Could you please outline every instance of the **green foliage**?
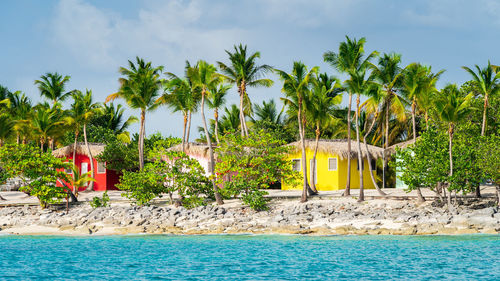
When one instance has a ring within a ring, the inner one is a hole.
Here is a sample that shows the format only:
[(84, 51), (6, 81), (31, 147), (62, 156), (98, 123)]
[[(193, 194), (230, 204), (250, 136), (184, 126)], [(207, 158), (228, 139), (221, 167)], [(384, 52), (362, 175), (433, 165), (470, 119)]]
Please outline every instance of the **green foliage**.
[(267, 201), (268, 203), (269, 199), (264, 197), (264, 196), (268, 194), (268, 192), (261, 190), (250, 190), (249, 192), (242, 195), (242, 201), (253, 209), (259, 211), (268, 210)]
[(223, 186), (220, 193), (227, 197), (232, 197), (241, 195), (247, 203), (253, 208), (261, 209), (265, 201), (263, 198), (264, 192), (259, 191), (259, 189), (267, 189), (269, 185), (282, 180), (298, 180), (299, 174), (292, 170), (292, 166), (287, 157), (290, 148), (283, 145), (284, 143), (268, 132), (262, 131), (258, 132), (250, 132), (249, 137), (242, 137), (238, 134), (228, 134), (223, 137), (219, 146), (216, 150), (218, 161), (215, 167), (217, 178), (217, 184)]
[(170, 136), (163, 138), (160, 133), (155, 133), (145, 140), (145, 149), (147, 157), (148, 158), (153, 160), (157, 157), (166, 154), (167, 149), (182, 142), (180, 138)]
[(102, 198), (101, 198), (97, 196), (93, 197), (92, 201), (90, 203), (91, 207), (95, 209), (95, 208), (102, 207), (107, 207), (110, 199), (108, 193), (107, 195), (107, 191), (105, 191), (102, 196)]
[(63, 169), (69, 168), (70, 164), (63, 162), (62, 159), (56, 158), (49, 153), (43, 153), (39, 148), (27, 145), (13, 145), (9, 144), (0, 148), (0, 165), (4, 171), (2, 178), (6, 178), (17, 177), (21, 178), (23, 184), (20, 188), (20, 190), (38, 198), (40, 204), (44, 209), (49, 204), (60, 203), (61, 199), (66, 197), (66, 192), (64, 188), (55, 186), (58, 180), (70, 181)]
[(495, 135), (491, 135), (481, 138), (481, 142), (477, 148), (478, 152), (478, 164), (482, 169), (483, 175), (485, 179), (492, 180), (496, 185), (500, 186), (500, 131)]
[(106, 168), (112, 170), (120, 172), (123, 171), (133, 171), (137, 170), (139, 166), (138, 159), (138, 151), (137, 146), (130, 144), (128, 145), (120, 141), (116, 140), (106, 144), (104, 151), (99, 155), (95, 157), (101, 162), (106, 163)]
[(447, 136), (432, 126), (430, 129), (424, 132), (415, 144), (405, 149), (397, 149), (396, 160), (394, 163), (396, 166), (396, 171), (401, 172), (400, 178), (408, 187), (408, 191), (414, 190), (418, 187), (427, 187), (434, 189), (438, 182), (445, 182), (448, 178), (449, 168)]
[(167, 161), (156, 161), (145, 165), (144, 169), (136, 172), (124, 171), (119, 184), (116, 187), (127, 192), (121, 195), (133, 200), (138, 205), (147, 205), (150, 201), (156, 197), (161, 197), (165, 194), (169, 194), (172, 200), (173, 192), (177, 192), (183, 205), (188, 208), (199, 206), (204, 204), (204, 197), (213, 197), (208, 178), (204, 174), (204, 170), (196, 160), (189, 158), (186, 154), (175, 152), (170, 152), (165, 155)]

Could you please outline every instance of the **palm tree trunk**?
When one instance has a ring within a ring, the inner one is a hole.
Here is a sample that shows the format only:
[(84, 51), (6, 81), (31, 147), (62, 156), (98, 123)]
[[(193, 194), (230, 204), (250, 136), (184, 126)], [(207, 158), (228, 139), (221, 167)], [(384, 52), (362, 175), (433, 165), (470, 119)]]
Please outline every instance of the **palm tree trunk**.
[(182, 145), (182, 150), (185, 154), (186, 135), (187, 119), (187, 114), (186, 111), (183, 115), (183, 128)]
[[(76, 167), (76, 160), (77, 142), (78, 137), (79, 133), (77, 129), (75, 132), (74, 144), (73, 151), (73, 166)], [(78, 168), (74, 169), (72, 177), (74, 182), (76, 179), (75, 171), (76, 172), (80, 172), (80, 170), (81, 169)], [(73, 193), (76, 197), (78, 192), (74, 185), (72, 186), (73, 190)]]
[(145, 111), (143, 108), (141, 111), (140, 126), (139, 139), (138, 143), (139, 161), (139, 170), (143, 170), (144, 166), (144, 133), (145, 127), (144, 129), (145, 123)]
[(485, 135), (486, 125), (486, 119), (488, 103), (488, 95), (486, 92), (484, 99), (483, 119), (482, 123), (481, 136), (483, 136)]
[(215, 108), (214, 112), (215, 126), (215, 134), (217, 146), (221, 145), (220, 144), (219, 138), (218, 125), (218, 108)]
[(301, 159), (303, 174), (303, 189), (300, 202), (307, 202), (307, 188), (308, 190), (307, 173), (306, 152), (304, 140), (303, 128), (302, 119), (302, 100), (299, 96), (298, 107), (298, 115), (299, 133), (302, 151), (301, 153), (302, 155)]
[(190, 134), (191, 120), (191, 112), (192, 114), (191, 109), (188, 114), (188, 123), (187, 132), (186, 143), (190, 144), (189, 143)]
[[(411, 110), (412, 108), (411, 115), (412, 113), (412, 118), (413, 136), (413, 142), (415, 145), (416, 141), (416, 122), (415, 118), (416, 112), (416, 99), (414, 96), (412, 103)], [(420, 187), (417, 187), (417, 191), (418, 201), (421, 202), (425, 202), (425, 199), (422, 194)]]
[(19, 145), (20, 143), (20, 136), (19, 132), (16, 132), (16, 144)]
[[(95, 174), (93, 157), (87, 138), (86, 128), (86, 124), (84, 124), (83, 127), (84, 136), (84, 140), (87, 150), (89, 157), (91, 172), (91, 176), (94, 180), (95, 178)], [(87, 188), (86, 187), (86, 191), (93, 191), (94, 189), (94, 181), (90, 181), (90, 182)]]
[(315, 193), (317, 194), (318, 193), (315, 183), (316, 185), (316, 168), (317, 170), (316, 163), (316, 157), (318, 149), (319, 143), (320, 131), (320, 127), (319, 122), (317, 122), (316, 127), (316, 132), (315, 147), (313, 156), (312, 160), (311, 169), (312, 173), (311, 180), (311, 190)]
[[(448, 186), (451, 187), (451, 183), (453, 174), (453, 159), (452, 155), (453, 135), (453, 125), (454, 124), (450, 123), (448, 132), (449, 134), (449, 162), (450, 168), (449, 175)], [(451, 193), (452, 193), (451, 189), (449, 190), (448, 191), (448, 206), (450, 213), (451, 211)]]
[(369, 168), (369, 171), (372, 182), (375, 187), (377, 191), (380, 195), (384, 196), (388, 195), (386, 193), (382, 191), (376, 182), (375, 178), (374, 178), (372, 170), (373, 171), (374, 170), (371, 164), (371, 156), (369, 152), (368, 147), (366, 140), (366, 138), (371, 132), (375, 124), (376, 120), (376, 116), (378, 115), (378, 111), (377, 111), (374, 116), (373, 120), (368, 130), (363, 137), (363, 141), (365, 146)]
[(360, 202), (364, 201), (364, 188), (363, 175), (364, 169), (363, 160), (361, 152), (360, 138), (359, 125), (359, 116), (360, 106), (359, 108), (360, 100), (360, 95), (359, 93), (357, 94), (356, 105), (355, 119), (356, 137), (357, 148), (358, 160), (358, 171), (360, 180), (359, 197), (357, 201)]
[(211, 141), (209, 133), (207, 127), (204, 111), (205, 94), (205, 90), (203, 88), (202, 92), (201, 107), (201, 113), (203, 124), (204, 130), (206, 137), (209, 153), (209, 158), (210, 156), (209, 163), (209, 172), (212, 178), (211, 180), (212, 182), (215, 198), (218, 205), (220, 205), (224, 204), (224, 203), (216, 185), (214, 174), (214, 155)]
[(347, 146), (348, 150), (347, 161), (347, 181), (345, 190), (343, 194), (343, 196), (350, 196), (350, 189), (351, 169), (351, 112), (352, 98), (352, 94), (353, 93), (349, 92), (348, 115), (347, 113)]

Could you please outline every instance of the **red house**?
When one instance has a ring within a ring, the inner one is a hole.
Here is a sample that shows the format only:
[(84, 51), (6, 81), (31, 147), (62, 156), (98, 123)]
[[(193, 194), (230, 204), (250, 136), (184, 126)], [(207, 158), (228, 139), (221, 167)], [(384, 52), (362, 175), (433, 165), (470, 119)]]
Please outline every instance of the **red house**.
[[(94, 191), (118, 190), (115, 186), (119, 181), (119, 174), (112, 170), (106, 169), (105, 164), (97, 161), (95, 157), (104, 151), (105, 145), (103, 144), (94, 144), (89, 144), (89, 145), (93, 158), (95, 172), (94, 175), (95, 179), (94, 186)], [(84, 143), (76, 143), (75, 165), (79, 168), (81, 174), (91, 171), (90, 161), (87, 148)], [(54, 150), (52, 153), (55, 157), (67, 159), (68, 162), (73, 162), (74, 145), (73, 144)], [(72, 172), (70, 169), (65, 171), (71, 176)], [(85, 190), (86, 187), (82, 187), (79, 191)], [(63, 186), (58, 181), (57, 186)], [(72, 187), (68, 182), (68, 186)]]

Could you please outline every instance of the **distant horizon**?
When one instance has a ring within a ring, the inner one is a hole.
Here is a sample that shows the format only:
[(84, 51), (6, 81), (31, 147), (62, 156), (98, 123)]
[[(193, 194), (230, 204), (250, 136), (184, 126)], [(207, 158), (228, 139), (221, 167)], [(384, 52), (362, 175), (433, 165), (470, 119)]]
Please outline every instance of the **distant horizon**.
[[(339, 43), (347, 36), (367, 39), (366, 51), (393, 52), (402, 54), (403, 66), (413, 62), (430, 65), (434, 71), (446, 70), (438, 84), (439, 88), (448, 83), (460, 84), (471, 79), (461, 66), (485, 66), (489, 60), (494, 64), (499, 64), (500, 58), (497, 48), (500, 44), (500, 3), (493, 0), (483, 0), (472, 3), (467, 1), (410, 1), (402, 3), (396, 0), (386, 1), (382, 4), (367, 0), (345, 1), (268, 1), (261, 0), (250, 3), (227, 3), (223, 1), (163, 1), (149, 0), (125, 2), (114, 0), (104, 2), (93, 0), (46, 1), (42, 2), (26, 0), (4, 3), (5, 16), (1, 18), (0, 33), (4, 42), (1, 47), (3, 67), (0, 71), (0, 84), (12, 90), (25, 92), (34, 102), (42, 101), (33, 81), (49, 71), (72, 76), (66, 89), (93, 90), (96, 101), (103, 102), (106, 96), (117, 91), (119, 74), (117, 69), (138, 56), (152, 62), (154, 66), (163, 65), (166, 71), (182, 75), (185, 61), (195, 62), (200, 59), (214, 64), (218, 61), (227, 62), (226, 50), (232, 50), (235, 44), (246, 44), (250, 52), (262, 52), (258, 64), (266, 64), (290, 72), (294, 60), (301, 60), (309, 67), (320, 66), (320, 71), (343, 78), (322, 60), (325, 51), (337, 51)], [(164, 135), (182, 136), (182, 115), (173, 114), (164, 106), (147, 116), (146, 131), (148, 135), (158, 131)], [(257, 103), (273, 98), (281, 107), (281, 82), (275, 74), (268, 76), (276, 82), (272, 88), (250, 88), (248, 92), (252, 102)], [(198, 137), (197, 127), (202, 123), (195, 113), (191, 130), (192, 140)], [(237, 103), (238, 95), (234, 86), (230, 91), (226, 106)], [(138, 131), (138, 123), (130, 127), (131, 134)], [(126, 115), (138, 115), (136, 111), (127, 108)], [(245, 11), (245, 17), (237, 16), (236, 11)], [(208, 110), (207, 118), (213, 114)]]

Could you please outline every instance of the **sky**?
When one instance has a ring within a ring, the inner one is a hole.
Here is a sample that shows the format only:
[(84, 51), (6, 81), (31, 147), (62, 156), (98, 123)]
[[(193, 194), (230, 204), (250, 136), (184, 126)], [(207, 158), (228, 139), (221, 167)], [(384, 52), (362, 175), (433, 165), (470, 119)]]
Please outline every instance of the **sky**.
[[(367, 41), (365, 48), (368, 52), (376, 50), (382, 53), (396, 52), (402, 54), (403, 66), (416, 61), (431, 66), (434, 71), (446, 69), (438, 85), (443, 86), (447, 83), (463, 83), (471, 78), (460, 66), (486, 65), (489, 59), (494, 64), (500, 64), (500, 0), (291, 0), (255, 0), (251, 1), (209, 0), (138, 0), (134, 1), (118, 0), (101, 1), (97, 0), (2, 0), (0, 6), (0, 84), (13, 91), (22, 90), (35, 102), (40, 101), (39, 93), (33, 81), (49, 71), (71, 76), (67, 89), (92, 90), (96, 101), (103, 102), (106, 96), (118, 90), (119, 67), (128, 65), (128, 61), (138, 56), (152, 62), (154, 66), (164, 65), (166, 71), (182, 75), (186, 59), (193, 63), (200, 59), (213, 63), (219, 61), (228, 62), (226, 50), (232, 50), (235, 44), (246, 44), (251, 52), (259, 51), (262, 57), (258, 62), (289, 72), (294, 61), (301, 61), (310, 67), (319, 66), (321, 71), (345, 79), (322, 60), (325, 51), (337, 51), (339, 43), (345, 40), (345, 36), (357, 38), (365, 37)], [(170, 112), (165, 106), (146, 116), (146, 133), (160, 132), (164, 135), (182, 136), (182, 115)], [(276, 82), (272, 88), (249, 88), (248, 93), (252, 101), (260, 103), (272, 99), (279, 101), (282, 83), (275, 74), (268, 75)], [(201, 118), (197, 114), (193, 117), (192, 136), (198, 137), (197, 127), (201, 125)], [(238, 96), (236, 88), (231, 88), (227, 104), (237, 103)], [(127, 108), (126, 114), (138, 116), (138, 112)], [(139, 129), (136, 123), (130, 130), (135, 132)], [(213, 114), (208, 110), (207, 118)]]

